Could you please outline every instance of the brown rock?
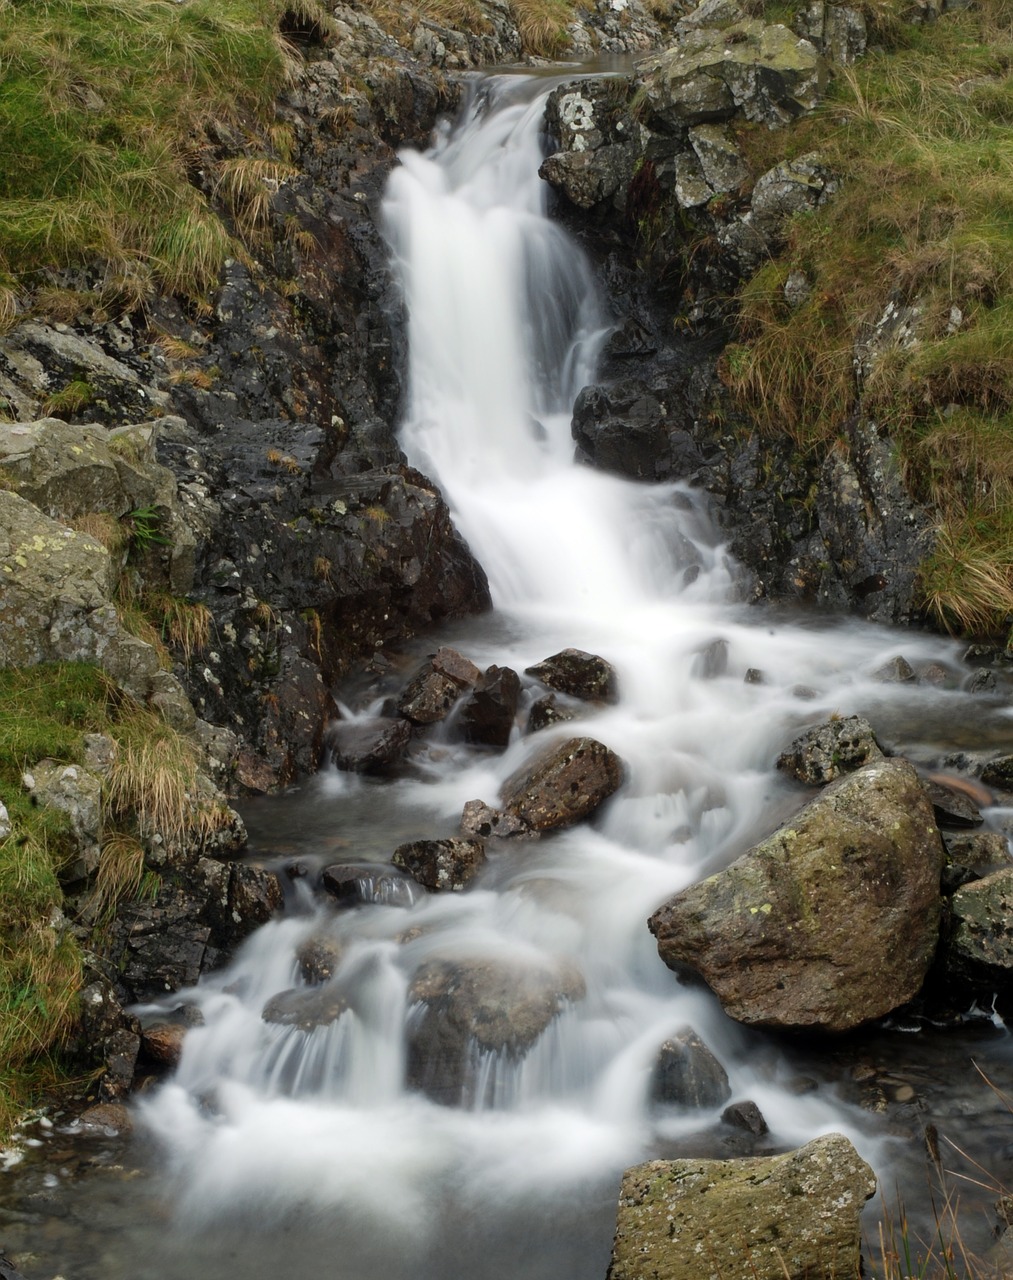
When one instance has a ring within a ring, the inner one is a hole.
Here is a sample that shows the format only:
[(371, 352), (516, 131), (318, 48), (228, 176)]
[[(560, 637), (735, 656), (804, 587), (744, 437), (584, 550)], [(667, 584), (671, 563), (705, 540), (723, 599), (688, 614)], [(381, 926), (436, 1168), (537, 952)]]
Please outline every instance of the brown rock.
[(416, 882), (433, 892), (444, 891), (461, 891), (477, 874), (485, 861), (485, 847), (480, 839), (423, 840), (403, 844), (396, 849), (392, 858), (393, 863), (408, 872)]
[(622, 783), (624, 774), (623, 765), (618, 756), (603, 744), (590, 737), (570, 739), (550, 747), (505, 781), (502, 790), (503, 809), (531, 828), (540, 831), (570, 826), (590, 816)]
[(526, 674), (532, 675), (550, 688), (583, 700), (613, 703), (618, 699), (617, 677), (614, 667), (603, 658), (574, 648), (568, 648), (526, 669)]
[(143, 1029), (141, 1035), (141, 1051), (151, 1060), (162, 1065), (175, 1066), (179, 1063), (182, 1051), (183, 1042), (188, 1030), (187, 1026), (171, 1023), (158, 1023)]

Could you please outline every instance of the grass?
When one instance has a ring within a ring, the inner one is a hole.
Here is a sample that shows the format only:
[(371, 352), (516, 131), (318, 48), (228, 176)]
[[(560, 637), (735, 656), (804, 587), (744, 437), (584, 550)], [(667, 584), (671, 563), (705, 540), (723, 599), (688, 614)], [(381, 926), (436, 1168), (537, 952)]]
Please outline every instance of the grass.
[[(741, 139), (755, 172), (814, 149), (842, 179), (841, 190), (824, 208), (796, 217), (788, 227), (786, 247), (741, 289), (738, 342), (728, 350), (722, 372), (729, 387), (769, 433), (788, 432), (801, 447), (825, 449), (839, 438), (846, 419), (859, 408), (891, 432), (914, 494), (939, 512), (940, 545), (922, 574), (922, 599), (928, 614), (953, 631), (1002, 633), (1013, 615), (1013, 520), (1009, 515), (1013, 470), (1013, 150), (1008, 135), (1013, 113), (1013, 10), (1007, 3), (987, 2), (922, 29), (900, 23), (896, 6), (879, 3), (874, 16), (891, 47), (873, 50), (858, 66), (841, 72), (822, 110), (785, 131), (743, 130)], [(891, 302), (920, 309), (914, 342), (888, 344), (859, 386), (852, 355)], [(810, 285), (809, 298), (793, 311), (784, 299), (783, 284), (791, 271), (802, 271)]]
[(0, 670), (0, 795), (10, 815), (11, 833), (0, 842), (0, 1135), (8, 1132), (19, 1114), (36, 1100), (48, 1054), (58, 1051), (73, 1029), (82, 977), (82, 955), (72, 932), (59, 926), (62, 911), (69, 910), (59, 878), (76, 852), (64, 814), (32, 803), (22, 784), (22, 775), (44, 757), (69, 764), (83, 761), (85, 733), (104, 733), (116, 743), (110, 777), (104, 788), (104, 835), (97, 872), (80, 909), (83, 922), (101, 921), (118, 900), (144, 891), (144, 839), (156, 833), (169, 843), (199, 840), (220, 827), (229, 815), (218, 803), (201, 798), (198, 776), (199, 752), (195, 742), (171, 729), (161, 718), (119, 693), (103, 673), (82, 663)]
[[(126, 307), (143, 301), (153, 285), (198, 301), (215, 282), (233, 243), (231, 234), (191, 178), (204, 166), (214, 173), (215, 162), (206, 142), (206, 127), (217, 121), (243, 128), (254, 151), (289, 145), (275, 120), (275, 98), (294, 68), (293, 39), (312, 34), (326, 40), (336, 28), (318, 0), (192, 0), (183, 6), (167, 0), (42, 0), (28, 5), (0, 4), (0, 132), (6, 142), (0, 154), (0, 326), (8, 322), (17, 290), (29, 287), (43, 268), (97, 260), (105, 263), (109, 305), (119, 296)], [(248, 184), (237, 191), (243, 219), (249, 219)], [(265, 154), (260, 167), (284, 162)]]

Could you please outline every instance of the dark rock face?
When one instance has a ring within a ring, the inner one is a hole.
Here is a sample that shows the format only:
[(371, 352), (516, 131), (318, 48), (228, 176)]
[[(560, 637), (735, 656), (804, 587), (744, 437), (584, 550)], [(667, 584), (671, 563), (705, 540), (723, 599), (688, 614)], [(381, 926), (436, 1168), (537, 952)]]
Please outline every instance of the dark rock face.
[(388, 771), (403, 758), (411, 740), (411, 724), (406, 720), (381, 717), (373, 720), (349, 722), (340, 721), (332, 723), (324, 734), (324, 746), (339, 769), (368, 774), (381, 774)]
[(550, 1023), (568, 1003), (584, 998), (584, 985), (580, 972), (564, 964), (544, 969), (498, 961), (476, 960), (458, 963), (437, 960), (421, 966), (413, 980), (409, 997), (422, 1007), (410, 1025), (407, 1076), (411, 1086), (448, 1105), (458, 1104), (475, 1086), (470, 1046), (515, 1060), (524, 1056)]
[(445, 839), (441, 840), (421, 840), (399, 846), (391, 857), (395, 865), (407, 871), (415, 881), (430, 891), (460, 891), (477, 875), (485, 861), (485, 847), (480, 839)]
[(573, 408), (572, 433), (582, 458), (597, 468), (635, 480), (654, 481), (685, 478), (693, 475), (703, 463), (703, 455), (678, 412), (671, 415), (661, 393), (656, 393), (646, 384), (632, 379), (607, 387), (596, 385), (585, 387), (579, 394)]
[(574, 708), (561, 704), (553, 693), (536, 700), (531, 706), (525, 731), (530, 734), (552, 725), (572, 720), (580, 713)]
[(699, 1160), (656, 1161), (626, 1170), (620, 1193), (618, 1219), (608, 1280), (700, 1280), (703, 1265), (722, 1277), (755, 1280), (849, 1280), (861, 1274), (860, 1210), (877, 1189), (874, 1173), (843, 1136), (831, 1133), (782, 1156), (725, 1161)]
[(615, 670), (604, 658), (572, 648), (568, 648), (526, 669), (526, 674), (535, 676), (540, 682), (555, 690), (586, 701), (613, 703), (618, 700), (618, 682)]
[(418, 674), (408, 685), (398, 700), (397, 708), (400, 714), (415, 725), (428, 725), (444, 720), (460, 695), (460, 686), (453, 680), (429, 667)]
[(571, 738), (544, 751), (532, 762), (507, 779), (503, 785), (501, 798), (504, 810), (533, 830), (542, 831), (573, 825), (589, 816), (622, 784), (624, 771), (619, 756), (592, 738)]
[(929, 803), (911, 766), (902, 760), (883, 760), (869, 765), (831, 785), (788, 824), (723, 871), (671, 899), (649, 920), (663, 959), (672, 967), (696, 971), (715, 990), (727, 1013), (743, 1022), (771, 1027), (843, 1031), (889, 1012), (917, 994), (934, 955), (939, 925), (942, 848)]
[(510, 668), (501, 668), (494, 665), (486, 670), (477, 682), (472, 693), (463, 706), (459, 724), (467, 742), (499, 748), (507, 747), (516, 719), (520, 695), (520, 681), (517, 673)]
[(650, 1095), (653, 1102), (700, 1109), (718, 1106), (727, 1101), (731, 1094), (727, 1073), (713, 1053), (691, 1027), (685, 1027), (661, 1045), (651, 1081)]
[(813, 785), (823, 785), (874, 760), (883, 758), (883, 754), (875, 738), (871, 725), (863, 717), (853, 716), (829, 721), (808, 730), (793, 741), (789, 749), (778, 758), (777, 767), (802, 782)]

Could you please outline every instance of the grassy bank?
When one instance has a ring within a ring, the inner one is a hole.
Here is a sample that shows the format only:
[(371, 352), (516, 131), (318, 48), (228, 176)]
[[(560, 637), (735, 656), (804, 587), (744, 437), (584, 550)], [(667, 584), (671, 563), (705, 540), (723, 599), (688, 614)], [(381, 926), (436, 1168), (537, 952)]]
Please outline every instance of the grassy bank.
[[(857, 404), (891, 433), (915, 495), (938, 508), (941, 523), (937, 550), (922, 572), (925, 608), (946, 628), (973, 633), (1005, 633), (1013, 610), (1013, 99), (1013, 6), (1006, 0), (989, 0), (924, 27), (904, 23), (882, 4), (872, 13), (877, 44), (856, 67), (839, 72), (825, 105), (815, 115), (780, 133), (744, 129), (741, 141), (757, 173), (780, 160), (817, 150), (841, 177), (841, 191), (823, 209), (794, 219), (786, 251), (763, 268), (742, 290), (740, 340), (728, 352), (726, 379), (767, 430), (790, 433), (803, 448), (831, 446)], [(853, 355), (891, 304), (911, 308), (911, 340), (887, 341), (860, 376)], [(784, 298), (784, 285), (791, 272), (802, 272), (810, 287), (808, 299), (793, 309)]]

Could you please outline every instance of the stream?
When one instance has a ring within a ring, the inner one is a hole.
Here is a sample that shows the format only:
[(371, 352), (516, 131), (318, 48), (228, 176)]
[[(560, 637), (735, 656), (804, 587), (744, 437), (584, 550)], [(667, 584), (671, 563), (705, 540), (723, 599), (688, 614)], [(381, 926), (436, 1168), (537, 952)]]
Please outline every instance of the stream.
[[(401, 441), (411, 463), (440, 484), (460, 530), (489, 576), (495, 611), (413, 647), (372, 685), (338, 691), (346, 718), (373, 718), (436, 644), (451, 644), (483, 669), (494, 663), (520, 671), (567, 646), (602, 655), (617, 668), (621, 700), (527, 738), (518, 727), (503, 753), (464, 745), (451, 717), (414, 744), (405, 776), (383, 782), (326, 768), (286, 794), (245, 804), (252, 856), (270, 866), (302, 865), (284, 914), (254, 934), (227, 968), (166, 1003), (200, 1008), (175, 1075), (138, 1096), (134, 1136), (84, 1135), (58, 1117), (29, 1126), (0, 1181), (0, 1240), (29, 1280), (239, 1280), (317, 1280), (604, 1280), (620, 1174), (627, 1165), (662, 1154), (739, 1155), (743, 1142), (712, 1112), (652, 1105), (649, 1080), (660, 1043), (688, 1024), (725, 1065), (734, 1099), (755, 1101), (771, 1130), (750, 1151), (784, 1150), (831, 1130), (845, 1133), (877, 1170), (888, 1207), (899, 1190), (923, 1233), (931, 1231), (924, 1131), (934, 1125), (965, 1210), (972, 1247), (988, 1248), (990, 1184), (1011, 1174), (1013, 1122), (1000, 1091), (1013, 1091), (1013, 1048), (1004, 1026), (986, 1010), (956, 1031), (901, 1023), (828, 1045), (778, 1041), (730, 1022), (707, 991), (682, 985), (659, 959), (645, 920), (669, 895), (728, 864), (798, 808), (803, 789), (775, 773), (774, 760), (800, 729), (836, 713), (867, 715), (885, 749), (937, 769), (951, 752), (1010, 744), (1009, 694), (970, 695), (958, 646), (940, 637), (750, 608), (703, 495), (678, 484), (645, 487), (574, 464), (569, 413), (608, 332), (607, 312), (579, 250), (546, 214), (540, 129), (549, 80), (502, 76), (476, 81), (466, 113), (423, 154), (405, 154), (391, 178), (382, 216), (409, 313), (409, 390)], [(340, 909), (310, 891), (314, 871), (338, 861), (385, 866), (400, 842), (456, 834), (463, 804), (477, 798), (495, 805), (501, 783), (547, 741), (585, 733), (607, 744), (626, 762), (626, 784), (590, 823), (531, 842), (501, 843), (467, 892), (439, 895), (399, 888), (366, 905)], [(474, 1051), (459, 1106), (445, 1106), (406, 1086), (413, 973), (429, 961), (480, 961), (516, 972), (577, 971), (581, 988), (524, 1056)], [(263, 1008), (283, 991), (307, 986), (297, 957), (307, 944), (330, 947), (342, 1016), (311, 1030), (263, 1020)], [(941, 683), (886, 683), (876, 672), (901, 652), (916, 671), (939, 667)], [(1004, 831), (1013, 812), (989, 810), (988, 822)], [(537, 691), (527, 686), (520, 725)]]

